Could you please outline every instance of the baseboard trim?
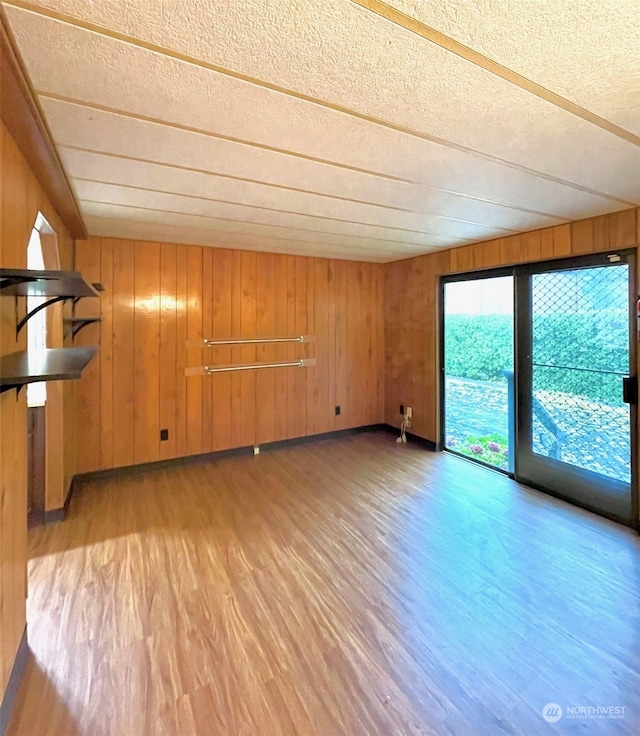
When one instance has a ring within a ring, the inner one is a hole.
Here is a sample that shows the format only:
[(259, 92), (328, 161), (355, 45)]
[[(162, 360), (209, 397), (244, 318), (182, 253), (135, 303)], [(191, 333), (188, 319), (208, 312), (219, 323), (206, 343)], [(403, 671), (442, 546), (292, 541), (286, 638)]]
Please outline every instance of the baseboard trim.
[(73, 481), (74, 489), (96, 480), (105, 480), (114, 479), (187, 465), (199, 464), (230, 457), (253, 454), (253, 446), (242, 447), (188, 456), (118, 467), (116, 468), (94, 471), (75, 475)]
[(44, 512), (44, 518), (43, 520), (44, 524), (50, 524), (59, 523), (64, 521), (66, 515), (66, 511), (64, 507), (63, 508), (53, 509), (48, 510)]
[[(409, 432), (405, 432), (407, 440), (424, 448), (434, 452), (440, 451), (439, 443), (434, 442)], [(385, 424), (381, 426), (387, 431), (397, 436), (400, 436), (399, 432), (400, 432), (399, 428), (389, 424)]]
[(386, 425), (380, 424), (367, 425), (359, 427), (331, 431), (329, 432), (270, 442), (260, 445), (260, 449), (270, 450), (290, 447), (307, 444), (311, 444), (322, 441), (342, 438), (359, 434), (385, 430)]
[(9, 722), (16, 695), (24, 673), (28, 660), (30, 652), (27, 637), (27, 630), (25, 626), (4, 695), (0, 707), (0, 736), (4, 736)]
[[(212, 462), (226, 458), (254, 454), (254, 446), (242, 447), (200, 454), (120, 467), (116, 468), (89, 472), (75, 475), (72, 482), (68, 500), (77, 488), (96, 480), (105, 480), (121, 478), (148, 472), (167, 469), (175, 467)], [(283, 448), (306, 444), (368, 432), (385, 430), (388, 426), (384, 424), (374, 424), (360, 427), (346, 429), (270, 442), (259, 445), (261, 451)], [(47, 512), (52, 514), (65, 511), (61, 509)], [(57, 517), (51, 519), (57, 521)]]
[(64, 505), (62, 508), (52, 509), (45, 511), (43, 517), (43, 524), (61, 523), (66, 517), (73, 493), (75, 489), (75, 477), (70, 481), (66, 496)]

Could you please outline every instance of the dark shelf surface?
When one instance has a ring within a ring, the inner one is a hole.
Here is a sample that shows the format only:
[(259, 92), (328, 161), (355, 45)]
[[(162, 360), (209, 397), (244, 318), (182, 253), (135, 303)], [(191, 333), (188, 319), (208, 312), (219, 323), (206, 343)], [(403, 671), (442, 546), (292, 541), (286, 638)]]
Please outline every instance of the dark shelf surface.
[(28, 383), (44, 381), (75, 379), (80, 378), (82, 371), (91, 360), (97, 352), (97, 348), (86, 348), (56, 348), (30, 353), (23, 351), (0, 356), (0, 390), (19, 387)]
[(29, 296), (79, 298), (83, 297), (98, 296), (98, 291), (91, 285), (85, 281), (79, 272), (69, 271), (61, 271), (5, 269), (0, 269), (0, 295), (7, 296)]

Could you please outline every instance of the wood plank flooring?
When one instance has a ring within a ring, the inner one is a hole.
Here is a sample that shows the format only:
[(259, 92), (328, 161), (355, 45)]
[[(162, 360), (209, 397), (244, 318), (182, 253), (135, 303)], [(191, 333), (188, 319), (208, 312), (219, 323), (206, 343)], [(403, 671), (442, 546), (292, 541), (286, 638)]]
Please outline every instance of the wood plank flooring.
[[(640, 540), (632, 531), (518, 485), (504, 477), (454, 457), (396, 444), (390, 434), (374, 433), (109, 480), (95, 481), (76, 492), (66, 523), (31, 531), (28, 616), (31, 657), (7, 734), (37, 736), (141, 736), (149, 734), (232, 736), (386, 736), (399, 735), (478, 736), (566, 734), (637, 734), (640, 721)], [(571, 718), (567, 707), (624, 707), (620, 718)], [(542, 708), (551, 701), (563, 707), (563, 718), (550, 724), (542, 716)]]

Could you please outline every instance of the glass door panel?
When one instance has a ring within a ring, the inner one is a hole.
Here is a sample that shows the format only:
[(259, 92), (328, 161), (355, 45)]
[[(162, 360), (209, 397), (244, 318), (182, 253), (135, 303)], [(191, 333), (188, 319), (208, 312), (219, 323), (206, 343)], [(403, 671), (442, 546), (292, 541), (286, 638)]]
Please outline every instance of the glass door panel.
[(444, 282), (444, 436), (446, 449), (498, 469), (508, 471), (512, 469), (513, 446), (513, 423), (509, 421), (513, 414), (514, 304), (514, 278), (510, 275), (491, 278), (479, 278), (461, 281)]
[(537, 485), (590, 508), (624, 520), (631, 519), (631, 406), (623, 401), (623, 379), (630, 373), (630, 264), (623, 260), (613, 263), (540, 272), (531, 271), (518, 276), (519, 390), (517, 478), (526, 482)]

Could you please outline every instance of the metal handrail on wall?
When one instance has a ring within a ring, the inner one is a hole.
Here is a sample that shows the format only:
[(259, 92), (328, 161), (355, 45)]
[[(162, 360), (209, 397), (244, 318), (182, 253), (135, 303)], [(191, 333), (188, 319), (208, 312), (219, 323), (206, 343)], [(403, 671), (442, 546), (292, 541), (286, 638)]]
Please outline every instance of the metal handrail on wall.
[(295, 367), (299, 368), (304, 367), (312, 367), (316, 365), (315, 357), (310, 359), (302, 359), (293, 361), (289, 361), (266, 363), (240, 364), (228, 365), (192, 367), (185, 369), (185, 376), (211, 375), (216, 373), (276, 368)]
[(197, 349), (209, 347), (224, 346), (239, 346), (257, 344), (300, 343), (308, 344), (309, 343), (315, 343), (315, 335), (300, 335), (302, 336), (288, 337), (249, 338), (202, 339), (192, 340), (186, 340), (186, 348), (191, 349)]
[[(185, 376), (199, 376), (227, 372), (255, 370), (270, 368), (283, 368), (292, 367), (299, 368), (316, 366), (316, 358), (302, 358), (295, 360), (242, 364), (202, 366), (185, 368)], [(303, 344), (315, 343), (315, 335), (303, 335), (291, 337), (245, 338), (237, 338), (186, 340), (186, 349), (199, 349), (220, 346), (231, 346), (279, 344), (294, 343)]]

